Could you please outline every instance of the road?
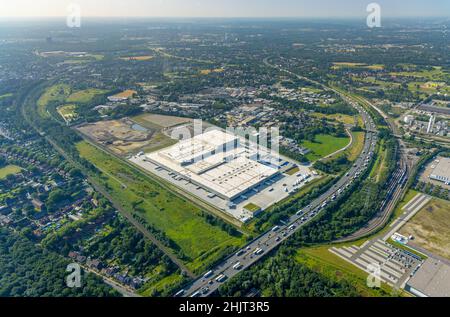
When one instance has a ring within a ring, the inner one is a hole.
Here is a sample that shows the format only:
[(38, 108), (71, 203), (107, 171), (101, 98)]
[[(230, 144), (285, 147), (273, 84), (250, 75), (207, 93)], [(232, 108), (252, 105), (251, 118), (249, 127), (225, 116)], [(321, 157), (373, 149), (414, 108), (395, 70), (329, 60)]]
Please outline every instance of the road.
[[(192, 297), (207, 297), (217, 291), (224, 281), (235, 276), (259, 261), (264, 253), (267, 253), (277, 247), (296, 232), (316, 218), (324, 207), (330, 202), (334, 200), (346, 190), (353, 182), (357, 177), (363, 173), (372, 157), (375, 150), (378, 139), (376, 132), (376, 125), (365, 109), (355, 103), (352, 103), (362, 117), (366, 125), (367, 130), (364, 147), (360, 156), (350, 170), (333, 187), (316, 199), (308, 206), (302, 210), (299, 210), (296, 215), (290, 217), (286, 223), (275, 228), (261, 235), (241, 249), (235, 254), (227, 258), (202, 277), (197, 279), (184, 289), (179, 291), (175, 296)], [(294, 76), (301, 77), (287, 70), (281, 70)]]

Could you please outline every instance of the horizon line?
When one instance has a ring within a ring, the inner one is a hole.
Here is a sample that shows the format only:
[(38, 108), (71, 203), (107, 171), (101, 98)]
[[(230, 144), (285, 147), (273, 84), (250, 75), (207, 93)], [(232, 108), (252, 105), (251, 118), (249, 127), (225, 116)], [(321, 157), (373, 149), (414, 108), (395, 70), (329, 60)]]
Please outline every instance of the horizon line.
[[(360, 15), (342, 16), (338, 15), (334, 16), (291, 16), (120, 16), (116, 15), (108, 16), (101, 16), (87, 15), (82, 18), (129, 18), (136, 19), (140, 18), (151, 19), (325, 19), (329, 18), (344, 19), (353, 19), (366, 18), (366, 15)], [(50, 19), (67, 18), (67, 15), (49, 16), (1, 16), (0, 14), (0, 19)], [(413, 15), (385, 15), (384, 18), (392, 19), (393, 18), (441, 18), (450, 19), (450, 16), (434, 15), (417, 16)]]

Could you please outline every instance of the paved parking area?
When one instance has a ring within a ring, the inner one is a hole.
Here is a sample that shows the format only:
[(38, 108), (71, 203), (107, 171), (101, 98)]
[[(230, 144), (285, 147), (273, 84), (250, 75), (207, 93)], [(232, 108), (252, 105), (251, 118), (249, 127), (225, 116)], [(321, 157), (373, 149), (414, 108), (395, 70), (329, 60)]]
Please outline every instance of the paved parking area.
[(410, 276), (422, 262), (420, 258), (414, 255), (408, 253), (389, 244), (381, 239), (375, 239), (365, 243), (360, 247), (354, 246), (339, 248), (332, 247), (329, 251), (358, 267), (368, 273), (373, 273), (373, 267), (380, 267), (380, 280), (394, 287), (403, 288)]
[[(133, 163), (158, 176), (172, 184), (194, 195), (205, 202), (214, 206), (222, 211), (243, 222), (250, 219), (254, 216), (243, 208), (248, 204), (253, 203), (259, 206), (263, 210), (284, 199), (295, 192), (299, 190), (312, 180), (316, 178), (308, 167), (300, 166), (298, 172), (294, 175), (282, 174), (262, 184), (248, 194), (246, 194), (246, 199), (241, 199), (234, 202), (236, 206), (231, 208), (228, 201), (213, 195), (205, 189), (186, 180), (181, 178), (177, 175), (147, 160), (144, 160), (145, 156), (134, 156), (129, 160)], [(300, 175), (311, 175), (308, 179), (296, 185)]]

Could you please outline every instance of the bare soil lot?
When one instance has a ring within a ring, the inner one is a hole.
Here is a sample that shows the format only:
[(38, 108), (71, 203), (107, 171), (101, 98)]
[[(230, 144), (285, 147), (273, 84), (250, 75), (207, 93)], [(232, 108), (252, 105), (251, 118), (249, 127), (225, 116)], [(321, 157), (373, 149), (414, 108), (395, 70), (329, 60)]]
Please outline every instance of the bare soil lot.
[(169, 116), (154, 114), (143, 114), (145, 115), (141, 115), (134, 118), (133, 119), (141, 124), (147, 128), (148, 124), (158, 126), (164, 129), (188, 123), (191, 123), (193, 120), (189, 118), (177, 117), (173, 116)]
[(116, 153), (122, 155), (132, 152), (149, 145), (153, 136), (155, 131), (150, 130), (139, 126), (134, 122), (127, 118), (119, 120), (103, 121), (83, 125), (78, 127), (77, 129), (92, 140), (107, 147)]
[(415, 238), (411, 242), (431, 252), (446, 258), (450, 259), (450, 202), (440, 199), (434, 198), (426, 205), (401, 229), (400, 233), (406, 236), (412, 235)]
[(173, 145), (177, 141), (171, 139), (162, 133), (162, 128), (157, 125), (142, 125), (136, 120), (129, 118), (125, 118), (120, 120), (101, 121), (83, 125), (77, 127), (78, 130), (94, 142), (106, 147), (115, 153), (119, 155), (125, 156), (130, 154), (134, 154), (140, 151), (149, 152), (155, 151), (168, 146)]

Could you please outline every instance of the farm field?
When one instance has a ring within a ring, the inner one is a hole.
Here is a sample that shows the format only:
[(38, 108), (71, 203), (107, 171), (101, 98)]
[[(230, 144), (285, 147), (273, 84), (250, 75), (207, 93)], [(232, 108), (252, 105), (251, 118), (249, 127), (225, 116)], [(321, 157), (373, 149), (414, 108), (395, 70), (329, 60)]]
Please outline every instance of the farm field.
[(9, 175), (14, 175), (19, 173), (23, 170), (19, 167), (14, 165), (7, 165), (7, 166), (0, 168), (0, 180), (6, 179), (5, 178)]
[(166, 236), (177, 244), (182, 252), (187, 257), (185, 260), (190, 268), (195, 271), (205, 269), (205, 266), (216, 260), (227, 249), (243, 244), (243, 239), (231, 236), (220, 228), (207, 223), (201, 215), (201, 210), (197, 206), (167, 190), (148, 176), (138, 172), (119, 160), (86, 142), (82, 142), (77, 145), (80, 155), (95, 165), (101, 170), (103, 175), (98, 179), (125, 209), (142, 217), (152, 226), (158, 230), (164, 232)]
[(315, 142), (307, 141), (303, 142), (302, 146), (312, 151), (306, 155), (307, 159), (313, 162), (320, 159), (341, 149), (348, 145), (350, 140), (349, 138), (339, 138), (329, 135), (320, 134), (315, 137)]
[(411, 242), (431, 252), (446, 258), (450, 259), (450, 202), (436, 198), (433, 198), (430, 202), (421, 209), (406, 225), (401, 228), (400, 233), (406, 236), (412, 235), (415, 238)]
[(221, 68), (217, 68), (219, 69), (205, 69), (200, 71), (200, 74), (203, 75), (208, 75), (212, 73), (221, 73), (225, 70)]

